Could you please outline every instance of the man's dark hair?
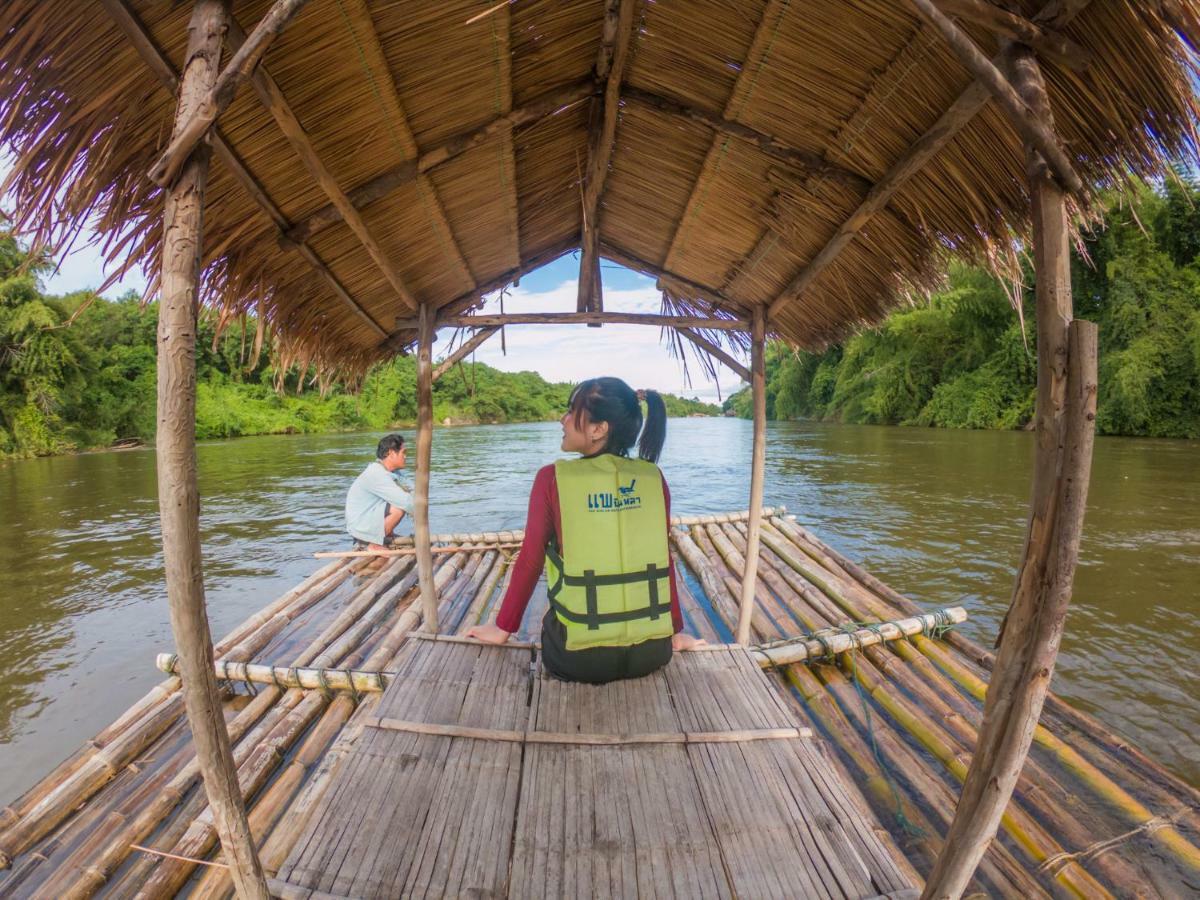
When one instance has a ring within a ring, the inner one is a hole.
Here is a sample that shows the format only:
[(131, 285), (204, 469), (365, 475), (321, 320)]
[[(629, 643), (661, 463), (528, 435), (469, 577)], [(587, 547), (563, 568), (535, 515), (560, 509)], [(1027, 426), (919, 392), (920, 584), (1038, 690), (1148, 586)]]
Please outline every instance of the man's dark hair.
[(377, 459), (384, 459), (391, 451), (398, 451), (403, 448), (405, 443), (404, 438), (401, 434), (395, 433), (384, 436), (379, 442), (377, 448)]

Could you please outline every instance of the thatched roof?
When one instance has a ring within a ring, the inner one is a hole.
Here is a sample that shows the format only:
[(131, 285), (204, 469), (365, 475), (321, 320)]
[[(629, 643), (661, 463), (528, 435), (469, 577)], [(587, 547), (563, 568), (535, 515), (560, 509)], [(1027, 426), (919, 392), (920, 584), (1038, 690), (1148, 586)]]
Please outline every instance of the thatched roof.
[[(279, 236), (331, 203), (256, 93), (245, 86), (221, 119), (206, 209), (204, 298), (229, 314), (263, 310), (298, 360), (360, 369), (406, 341), (386, 338), (412, 301), (460, 309), (529, 268), (579, 246), (591, 116), (604, 86), (593, 84), (608, 0), (388, 0), (313, 0), (270, 48), (263, 66), (334, 181), (354, 199), (373, 186), (375, 197), (355, 203), (391, 268), (391, 279), (339, 216), (305, 236), (307, 250)], [(797, 297), (786, 292), (876, 185), (970, 88), (974, 80), (936, 31), (902, 0), (638, 0), (614, 146), (597, 216), (602, 254), (662, 276), (671, 308), (740, 311), (784, 297), (770, 329), (800, 346), (815, 346), (879, 318), (916, 288), (926, 288), (952, 252), (979, 259), (1003, 255), (1027, 224), (1028, 206), (1021, 139), (992, 102), (920, 169)], [(191, 3), (144, 0), (7, 0), (0, 9), (0, 140), (17, 163), (11, 179), (17, 225), (58, 246), (84, 224), (97, 226), (111, 261), (156, 269), (163, 192), (145, 176), (170, 139), (174, 107), (170, 77), (181, 70)], [(1042, 56), (1058, 133), (1082, 179), (1094, 187), (1160, 171), (1165, 158), (1194, 151), (1193, 39), (1200, 37), (1200, 0), (1021, 0), (1005, 5), (1050, 29), (1091, 64), (1079, 69), (1053, 52)], [(236, 0), (233, 17), (248, 32), (270, 6), (267, 0)], [(998, 34), (964, 18), (962, 25), (986, 53), (998, 52)], [(470, 134), (474, 146), (435, 165), (443, 145)], [(515, 109), (533, 120), (472, 134)], [(140, 28), (150, 39), (139, 48), (130, 35)]]

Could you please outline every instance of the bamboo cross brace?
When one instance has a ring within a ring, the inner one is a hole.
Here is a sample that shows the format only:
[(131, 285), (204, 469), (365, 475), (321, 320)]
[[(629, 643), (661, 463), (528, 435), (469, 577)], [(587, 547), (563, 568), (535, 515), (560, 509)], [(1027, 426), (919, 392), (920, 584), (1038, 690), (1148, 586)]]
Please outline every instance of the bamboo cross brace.
[[(478, 314), (446, 317), (438, 320), (437, 327), (480, 328), (497, 327), (505, 325), (558, 324), (584, 324), (607, 323), (647, 325), (661, 327), (679, 327), (734, 331), (748, 330), (749, 324), (745, 319), (615, 312), (551, 312), (538, 313)], [(412, 327), (409, 320), (398, 323), (405, 329)]]
[(603, 82), (605, 86), (600, 113), (594, 121), (590, 138), (588, 164), (583, 186), (582, 240), (578, 287), (577, 310), (581, 312), (599, 310), (603, 308), (600, 272), (599, 221), (600, 203), (615, 143), (621, 86), (634, 32), (634, 8), (637, 0), (606, 0), (607, 8), (602, 41), (595, 68), (597, 82)]
[[(775, 319), (787, 305), (804, 293), (854, 239), (876, 214), (884, 209), (899, 190), (963, 130), (988, 103), (990, 92), (977, 78), (927, 131), (910, 146), (869, 191), (857, 208), (843, 223), (827, 243), (770, 304), (769, 317)], [(1050, 0), (1033, 21), (1064, 27), (1087, 6), (1090, 0)], [(1004, 62), (1007, 54), (1001, 53), (992, 59), (993, 66)]]
[(480, 329), (449, 356), (437, 364), (433, 372), (433, 381), (437, 380), (459, 362), (483, 344), (486, 340), (499, 331), (499, 326)]
[(689, 328), (678, 327), (677, 332), (705, 352), (722, 362), (746, 382), (751, 381), (751, 373), (749, 369), (720, 347)]
[(1049, 124), (1034, 114), (1020, 97), (1014, 87), (998, 68), (979, 48), (970, 37), (931, 0), (908, 0), (943, 36), (963, 64), (992, 94), (1024, 140), (1035, 148), (1047, 162), (1056, 180), (1071, 194), (1081, 198), (1084, 193), (1084, 185)]
[(967, 618), (967, 611), (961, 607), (953, 607), (902, 619), (874, 624), (851, 631), (835, 632), (819, 639), (808, 636), (780, 643), (750, 647), (750, 653), (757, 663), (764, 668), (820, 659), (828, 655), (852, 651), (917, 634), (928, 633), (943, 625), (963, 623)]
[(238, 89), (259, 63), (271, 44), (308, 0), (277, 0), (238, 48), (212, 88), (149, 172), (150, 179), (160, 186), (165, 187), (173, 183), (190, 154), (233, 100)]

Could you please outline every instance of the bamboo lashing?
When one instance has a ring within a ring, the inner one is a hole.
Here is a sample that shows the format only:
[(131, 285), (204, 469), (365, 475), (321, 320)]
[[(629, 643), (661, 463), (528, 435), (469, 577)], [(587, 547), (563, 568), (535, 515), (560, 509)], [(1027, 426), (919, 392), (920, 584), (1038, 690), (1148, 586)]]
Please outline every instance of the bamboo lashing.
[(967, 621), (967, 611), (961, 607), (952, 607), (913, 617), (890, 622), (874, 623), (849, 631), (840, 631), (815, 638), (808, 636), (792, 639), (780, 644), (751, 646), (749, 651), (758, 664), (764, 668), (823, 658), (914, 635), (932, 633), (944, 627)]

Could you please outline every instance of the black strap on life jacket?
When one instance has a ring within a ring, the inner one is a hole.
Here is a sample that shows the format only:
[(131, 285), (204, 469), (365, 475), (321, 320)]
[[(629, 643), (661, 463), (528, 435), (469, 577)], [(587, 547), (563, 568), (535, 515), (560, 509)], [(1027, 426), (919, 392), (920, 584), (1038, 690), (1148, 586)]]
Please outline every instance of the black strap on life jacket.
[[(546, 547), (546, 554), (557, 569), (558, 577), (554, 584), (548, 584), (547, 594), (550, 604), (557, 614), (566, 620), (580, 624), (586, 624), (589, 630), (598, 630), (601, 625), (647, 618), (657, 620), (659, 616), (670, 611), (670, 602), (663, 603), (660, 597), (658, 581), (670, 575), (669, 565), (661, 567), (651, 563), (642, 571), (609, 575), (598, 575), (592, 570), (585, 570), (582, 576), (567, 575), (561, 556), (551, 541)], [(650, 605), (640, 609), (607, 613), (599, 613), (597, 587), (643, 583), (648, 583)], [(564, 585), (585, 588), (587, 610), (585, 614), (577, 613), (558, 602), (557, 598)]]

